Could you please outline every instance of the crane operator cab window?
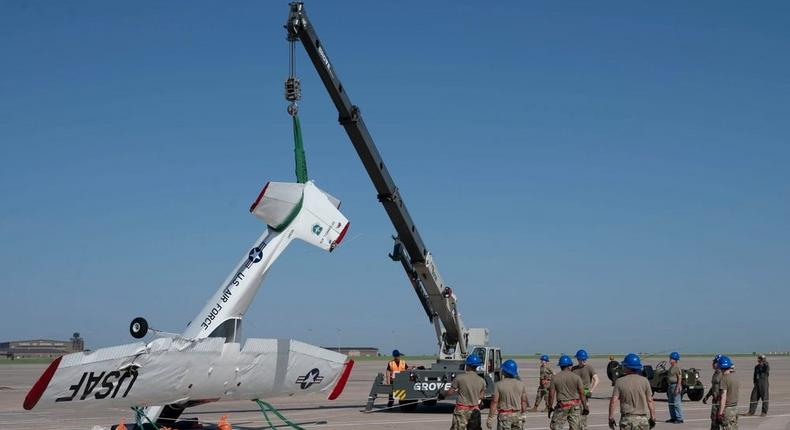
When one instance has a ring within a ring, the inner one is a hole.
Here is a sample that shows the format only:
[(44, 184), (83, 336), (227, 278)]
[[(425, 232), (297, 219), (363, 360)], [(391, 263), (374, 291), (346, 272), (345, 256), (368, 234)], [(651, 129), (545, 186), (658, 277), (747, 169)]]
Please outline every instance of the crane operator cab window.
[[(471, 355), (477, 355), (480, 359), (481, 363), (488, 363), (487, 351), (486, 348), (478, 347), (473, 350), (472, 349)], [(478, 370), (484, 370), (479, 368), (478, 368)]]

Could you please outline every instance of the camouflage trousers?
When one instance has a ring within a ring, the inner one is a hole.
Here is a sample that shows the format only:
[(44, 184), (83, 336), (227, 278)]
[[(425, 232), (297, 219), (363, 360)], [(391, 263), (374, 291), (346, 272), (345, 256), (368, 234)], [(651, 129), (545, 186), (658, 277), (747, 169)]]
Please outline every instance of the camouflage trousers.
[(721, 430), (738, 430), (738, 411), (737, 406), (727, 406), (724, 411), (724, 415), (723, 419), (721, 423)]
[(497, 421), (497, 430), (522, 430), (522, 425), (519, 413), (499, 413)]
[(581, 430), (581, 406), (578, 404), (568, 408), (555, 408), (550, 423), (550, 430), (558, 430), (562, 429), (565, 423), (568, 423), (569, 430)]
[[(581, 424), (580, 426), (582, 430), (587, 430), (588, 426), (588, 415), (581, 415)], [(588, 401), (587, 405), (589, 409), (589, 400), (591, 396), (591, 392), (590, 392), (589, 388), (585, 388), (584, 391), (586, 398)]]
[(620, 430), (649, 430), (649, 424), (648, 417), (644, 415), (622, 415), (620, 419), (619, 424)]
[(710, 430), (720, 430), (721, 428), (717, 418), (718, 410), (719, 406), (718, 403), (718, 399), (714, 399), (712, 402), (710, 416), (711, 421)]
[(543, 387), (539, 386), (537, 390), (536, 398), (534, 404), (534, 409), (537, 409), (543, 400), (545, 399), (545, 405), (547, 410), (551, 406), (549, 405), (548, 392), (548, 388)]
[[(481, 428), (480, 415), (480, 411), (476, 409), (455, 409), (453, 416), (451, 430), (468, 430)], [(477, 418), (472, 418), (474, 414)]]

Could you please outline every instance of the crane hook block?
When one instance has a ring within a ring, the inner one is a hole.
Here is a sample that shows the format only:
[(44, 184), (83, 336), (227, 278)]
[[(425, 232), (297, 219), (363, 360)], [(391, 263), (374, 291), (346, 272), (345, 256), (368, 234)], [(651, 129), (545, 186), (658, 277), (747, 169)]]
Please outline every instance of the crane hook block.
[(293, 77), (289, 77), (285, 82), (285, 97), (287, 101), (294, 103), (301, 99), (301, 90), (300, 83), (299, 79)]

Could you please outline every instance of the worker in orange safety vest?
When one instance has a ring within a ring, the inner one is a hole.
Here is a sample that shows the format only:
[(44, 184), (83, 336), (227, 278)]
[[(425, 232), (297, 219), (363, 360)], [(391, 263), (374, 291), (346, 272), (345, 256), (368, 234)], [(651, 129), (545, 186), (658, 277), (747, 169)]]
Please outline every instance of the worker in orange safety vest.
[[(393, 359), (388, 362), (387, 366), (387, 370), (385, 374), (385, 382), (388, 384), (392, 384), (394, 378), (397, 373), (408, 370), (411, 367), (407, 365), (406, 361), (401, 358), (403, 356), (399, 350), (395, 349), (392, 354)], [(388, 398), (388, 402), (387, 407), (392, 407), (394, 403), (394, 398), (391, 392)]]

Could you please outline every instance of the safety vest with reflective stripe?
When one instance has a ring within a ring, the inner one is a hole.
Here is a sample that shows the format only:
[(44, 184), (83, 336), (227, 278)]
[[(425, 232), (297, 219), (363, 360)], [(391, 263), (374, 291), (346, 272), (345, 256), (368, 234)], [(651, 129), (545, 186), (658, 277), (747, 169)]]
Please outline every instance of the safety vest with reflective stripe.
[(396, 360), (391, 360), (388, 364), (388, 370), (390, 374), (390, 377), (394, 378), (395, 374), (399, 372), (404, 371), (406, 370), (407, 366), (406, 362), (404, 360), (400, 360), (399, 362), (394, 361)]

